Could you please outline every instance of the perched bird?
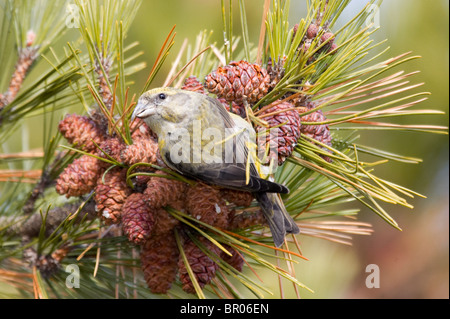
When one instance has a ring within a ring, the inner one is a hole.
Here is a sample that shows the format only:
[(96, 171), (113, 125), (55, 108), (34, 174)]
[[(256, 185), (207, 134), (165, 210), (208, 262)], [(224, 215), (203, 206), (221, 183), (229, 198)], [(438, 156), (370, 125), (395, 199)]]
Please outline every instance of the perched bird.
[(288, 188), (283, 185), (262, 178), (253, 161), (249, 161), (249, 139), (256, 134), (253, 127), (246, 121), (240, 117), (228, 112), (218, 100), (200, 93), (167, 87), (154, 89), (146, 92), (139, 98), (138, 103), (132, 115), (132, 120), (136, 117), (141, 119), (157, 134), (160, 154), (167, 166), (183, 175), (209, 184), (232, 189), (252, 192), (259, 203), (267, 220), (276, 246), (281, 246), (287, 233), (299, 233), (299, 228), (287, 211), (278, 193), (285, 194), (289, 192)]

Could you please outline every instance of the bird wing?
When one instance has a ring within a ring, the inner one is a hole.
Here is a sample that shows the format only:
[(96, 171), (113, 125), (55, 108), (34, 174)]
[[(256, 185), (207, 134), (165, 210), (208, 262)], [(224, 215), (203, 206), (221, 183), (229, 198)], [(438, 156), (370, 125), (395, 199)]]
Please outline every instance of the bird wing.
[[(207, 183), (234, 189), (252, 192), (263, 192), (288, 193), (289, 191), (285, 186), (263, 179), (259, 175), (255, 165), (251, 162), (247, 162), (249, 150), (246, 144), (246, 135), (237, 133), (233, 151), (233, 160), (228, 162), (224, 160), (220, 163), (173, 163), (170, 159), (169, 153), (164, 158), (168, 166), (185, 175), (195, 179), (199, 179)], [(207, 96), (202, 107), (214, 107), (216, 112), (217, 110), (226, 128), (237, 131), (235, 122), (228, 112), (218, 100)], [(247, 176), (247, 167), (250, 173)]]

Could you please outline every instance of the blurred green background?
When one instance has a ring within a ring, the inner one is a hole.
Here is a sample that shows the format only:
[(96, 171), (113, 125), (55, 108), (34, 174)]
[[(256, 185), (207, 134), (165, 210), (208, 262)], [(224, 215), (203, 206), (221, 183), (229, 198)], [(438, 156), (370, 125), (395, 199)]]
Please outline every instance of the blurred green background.
[[(395, 230), (372, 213), (362, 209), (359, 220), (373, 223), (375, 231), (370, 237), (355, 236), (353, 247), (345, 246), (318, 239), (300, 237), (303, 253), (310, 261), (301, 261), (296, 270), (298, 279), (314, 290), (315, 294), (301, 291), (302, 298), (449, 298), (449, 235), (448, 228), (449, 198), (448, 136), (443, 135), (408, 132), (366, 132), (361, 133), (363, 143), (404, 155), (422, 158), (424, 162), (417, 165), (390, 163), (377, 167), (377, 175), (426, 195), (427, 199), (415, 198), (410, 201), (414, 206), (414, 210), (385, 205), (386, 209), (398, 222), (403, 231)], [(446, 112), (442, 117), (436, 115), (412, 119), (417, 123), (448, 126), (449, 84), (449, 2), (445, 0), (385, 0), (380, 9), (380, 30), (375, 33), (375, 40), (389, 39), (386, 45), (392, 48), (384, 59), (409, 51), (423, 58), (401, 66), (407, 72), (421, 70), (420, 74), (411, 79), (412, 83), (426, 82), (420, 90), (432, 92), (430, 98), (417, 107), (423, 109), (436, 109)], [(176, 25), (176, 42), (172, 52), (156, 80), (154, 86), (161, 85), (185, 37), (193, 43), (198, 32), (204, 29), (214, 30), (214, 40), (221, 44), (223, 40), (220, 0), (166, 0), (162, 1), (144, 1), (126, 41), (140, 41), (140, 47), (145, 53), (140, 60), (147, 61), (147, 68), (134, 76), (135, 85), (130, 89), (134, 93), (138, 93), (145, 81), (161, 46), (172, 26)], [(41, 134), (36, 134), (40, 119), (31, 119), (17, 132), (4, 148), (10, 152), (38, 148), (43, 144)], [(263, 0), (246, 0), (250, 40), (257, 44), (260, 28)], [(377, 264), (380, 270), (380, 288), (368, 289), (365, 284), (367, 274), (365, 270), (368, 264)], [(306, 15), (305, 1), (291, 1), (291, 25)], [(343, 22), (352, 17), (363, 7), (366, 1), (354, 0), (341, 17)], [(239, 14), (236, 0), (234, 18), (235, 34), (240, 34)], [(286, 297), (295, 297), (290, 285), (285, 284)], [(73, 38), (77, 31), (72, 29), (63, 41)], [(277, 292), (278, 282), (276, 278), (269, 285)]]

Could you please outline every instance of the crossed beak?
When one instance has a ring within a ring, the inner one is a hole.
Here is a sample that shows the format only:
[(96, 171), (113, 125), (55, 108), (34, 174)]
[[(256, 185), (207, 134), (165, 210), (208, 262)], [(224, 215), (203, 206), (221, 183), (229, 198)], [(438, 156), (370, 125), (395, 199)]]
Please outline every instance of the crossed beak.
[(156, 109), (152, 106), (150, 106), (146, 104), (139, 101), (134, 110), (131, 119), (132, 122), (136, 117), (139, 118), (143, 119), (153, 115), (156, 113)]

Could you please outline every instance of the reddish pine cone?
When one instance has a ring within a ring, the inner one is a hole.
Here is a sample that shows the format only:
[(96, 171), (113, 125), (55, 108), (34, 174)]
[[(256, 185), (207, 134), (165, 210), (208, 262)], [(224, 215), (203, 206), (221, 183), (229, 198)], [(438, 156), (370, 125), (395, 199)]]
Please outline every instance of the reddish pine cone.
[(221, 256), (222, 260), (229, 264), (234, 268), (240, 272), (242, 271), (244, 263), (244, 260), (238, 252), (233, 248), (228, 245), (224, 245), (225, 249), (233, 255), (231, 256), (222, 251), (221, 252)]
[[(327, 145), (331, 146), (331, 142), (332, 140), (331, 135), (328, 124), (312, 125), (302, 124), (301, 129), (301, 133), (318, 141)], [(318, 122), (322, 122), (327, 120), (321, 109), (317, 111), (301, 117), (301, 122), (311, 122), (309, 123)]]
[(70, 164), (69, 164), (59, 176), (56, 182), (56, 190), (58, 193), (67, 197), (76, 196), (81, 196), (88, 193), (94, 189), (97, 183), (97, 181), (103, 171), (99, 160), (91, 156), (84, 155), (76, 159)]
[(96, 210), (103, 220), (108, 224), (116, 224), (120, 222), (121, 217), (122, 207), (128, 197), (131, 193), (131, 189), (126, 185), (126, 170), (121, 170), (117, 169), (108, 172), (105, 176), (100, 177), (97, 182), (94, 199), (96, 203)]
[(252, 202), (254, 198), (253, 194), (249, 192), (233, 190), (229, 189), (222, 189), (221, 192), (221, 196), (226, 200), (236, 205), (236, 206), (240, 206), (249, 207)]
[(122, 162), (126, 165), (131, 165), (139, 163), (145, 163), (156, 164), (157, 162), (159, 149), (156, 141), (152, 139), (141, 138), (141, 139), (134, 140), (133, 144), (126, 146), (122, 153), (120, 157)]
[(87, 152), (91, 152), (97, 149), (94, 142), (98, 145), (102, 143), (106, 138), (105, 133), (96, 125), (94, 121), (89, 118), (85, 116), (81, 116), (76, 114), (72, 114), (67, 116), (61, 121), (60, 121), (58, 129), (68, 142), (72, 144), (76, 144), (76, 147), (83, 150)]
[(144, 121), (138, 118), (137, 118), (132, 122), (130, 124), (131, 139), (134, 141), (141, 139), (154, 139), (157, 137), (156, 136), (153, 132), (147, 125)]
[(282, 165), (286, 158), (290, 156), (300, 136), (300, 126), (301, 128), (300, 116), (296, 110), (286, 110), (291, 109), (295, 106), (288, 102), (281, 102), (265, 110), (258, 115), (261, 119), (267, 122), (269, 126), (268, 128), (260, 126), (256, 128), (257, 133), (262, 135), (258, 135), (258, 150), (260, 158), (263, 158), (266, 151), (266, 147), (269, 147), (268, 160), (274, 159), (280, 165)]
[[(242, 117), (242, 118), (246, 118), (246, 114), (245, 107), (242, 105), (235, 102), (234, 101), (230, 102), (226, 101), (224, 97), (218, 99), (221, 104), (225, 107), (227, 111), (238, 115)], [(230, 108), (230, 104), (231, 102), (231, 107)]]
[(150, 238), (143, 246), (141, 252), (141, 266), (148, 286), (152, 293), (166, 293), (171, 287), (172, 282), (175, 280), (177, 272), (177, 265), (179, 254), (175, 237), (174, 238), (173, 232), (165, 236), (155, 236)]
[(228, 225), (228, 220), (229, 210), (225, 202), (222, 198), (220, 190), (217, 189), (202, 183), (199, 183), (194, 186), (189, 187), (186, 194), (185, 202), (188, 213), (195, 218), (210, 225), (221, 228), (226, 228)]
[(263, 225), (267, 225), (267, 221), (263, 214), (261, 210), (259, 210), (255, 212), (245, 212), (238, 214), (234, 214), (230, 216), (230, 220), (229, 227), (230, 230), (245, 229), (255, 226)]
[[(165, 235), (171, 231), (180, 224), (180, 221), (174, 217), (164, 208), (154, 209), (155, 221), (155, 226), (153, 230), (153, 235), (158, 236)], [(178, 211), (184, 212), (184, 200), (177, 200), (170, 203), (170, 207)]]
[[(210, 283), (215, 276), (218, 266), (215, 262), (206, 255), (194, 242), (188, 239), (184, 242), (183, 249), (188, 262), (200, 287), (201, 288)], [(187, 271), (186, 266), (182, 258), (179, 258), (178, 265), (180, 279), (182, 283), (182, 289), (189, 293), (195, 293), (195, 289)], [(198, 237), (204, 249), (213, 255), (219, 256), (221, 250), (207, 239), (203, 237)]]
[(268, 92), (270, 85), (270, 78), (266, 70), (257, 64), (252, 64), (245, 61), (233, 62), (228, 65), (219, 68), (206, 76), (206, 87), (209, 92), (217, 95), (218, 98), (224, 97), (226, 101), (233, 101), (241, 105), (245, 96), (249, 104), (253, 103), (261, 99)]
[(183, 86), (182, 85), (181, 89), (195, 92), (203, 94), (207, 94), (207, 93), (204, 88), (202, 83), (194, 76), (189, 76), (189, 77), (185, 79)]
[[(124, 149), (125, 149), (126, 145), (126, 144), (121, 141), (120, 139), (116, 138), (108, 138), (103, 142), (99, 145), (98, 156), (99, 156), (108, 160), (111, 160), (112, 157), (115, 160), (120, 163), (121, 161), (121, 154)], [(110, 166), (111, 166), (111, 164), (103, 161), (101, 161), (102, 166), (106, 168)]]
[(134, 193), (128, 196), (122, 208), (122, 229), (130, 241), (138, 245), (143, 245), (148, 238), (150, 238), (155, 222), (154, 215), (144, 201), (144, 195), (140, 193)]
[(310, 24), (308, 28), (306, 33), (306, 37), (309, 39), (314, 39), (317, 35), (319, 31), (319, 27), (317, 25), (313, 23), (314, 24)]
[[(144, 193), (146, 196), (146, 202), (149, 207), (154, 208), (160, 208), (170, 204), (174, 202), (183, 197), (186, 190), (187, 185), (183, 182), (163, 177), (152, 177), (147, 184), (147, 187)], [(155, 171), (156, 174), (166, 175), (168, 174), (161, 171)]]

